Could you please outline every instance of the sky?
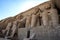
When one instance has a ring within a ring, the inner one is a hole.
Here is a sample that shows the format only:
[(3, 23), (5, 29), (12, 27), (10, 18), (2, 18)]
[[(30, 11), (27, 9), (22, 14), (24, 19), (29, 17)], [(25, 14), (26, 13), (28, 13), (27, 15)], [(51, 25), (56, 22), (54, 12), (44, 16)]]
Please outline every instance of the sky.
[(8, 17), (17, 15), (18, 14), (29, 9), (33, 7), (46, 1), (48, 0), (0, 0), (0, 20), (1, 20)]

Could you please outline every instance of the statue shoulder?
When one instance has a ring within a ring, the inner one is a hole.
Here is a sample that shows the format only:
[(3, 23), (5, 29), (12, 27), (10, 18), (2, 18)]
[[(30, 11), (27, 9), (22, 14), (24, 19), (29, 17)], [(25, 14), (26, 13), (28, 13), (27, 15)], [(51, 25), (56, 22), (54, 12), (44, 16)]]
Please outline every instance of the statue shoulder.
[(50, 2), (52, 1), (48, 1), (43, 3), (39, 5), (38, 4), (38, 8), (42, 10), (42, 11), (53, 8), (55, 6)]

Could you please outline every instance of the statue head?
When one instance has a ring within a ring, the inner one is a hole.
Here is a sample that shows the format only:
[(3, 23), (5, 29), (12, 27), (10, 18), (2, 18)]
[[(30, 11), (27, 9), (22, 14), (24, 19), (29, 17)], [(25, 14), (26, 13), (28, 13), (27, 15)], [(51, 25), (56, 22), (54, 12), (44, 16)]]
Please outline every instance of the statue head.
[(51, 0), (54, 5), (59, 9), (60, 9), (60, 0)]

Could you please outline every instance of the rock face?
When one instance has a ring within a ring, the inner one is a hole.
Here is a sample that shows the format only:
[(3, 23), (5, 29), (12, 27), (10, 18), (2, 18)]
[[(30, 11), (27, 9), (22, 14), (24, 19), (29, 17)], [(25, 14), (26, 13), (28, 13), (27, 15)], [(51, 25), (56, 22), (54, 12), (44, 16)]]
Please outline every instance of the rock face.
[[(60, 21), (59, 21), (59, 15), (58, 15), (58, 11), (57, 8), (55, 8), (55, 5), (51, 1), (46, 2), (39, 5), (38, 6), (34, 7), (13, 17), (9, 17), (9, 18), (7, 18), (0, 21), (0, 31), (1, 31), (1, 35), (0, 36), (4, 38), (7, 38), (8, 39), (8, 38), (12, 40), (23, 40), (24, 38), (27, 38), (27, 36), (30, 36), (28, 37), (28, 40), (32, 39), (33, 40), (35, 37), (37, 40), (60, 40), (60, 38), (59, 37), (60, 37), (60, 34), (59, 31), (60, 31), (59, 29), (60, 28), (60, 26), (58, 26)], [(21, 27), (22, 29), (20, 29)], [(24, 28), (26, 28), (24, 29)], [(20, 33), (20, 32), (22, 32)], [(20, 38), (22, 38), (20, 39)], [(53, 0), (52, 0), (53, 1)], [(58, 7), (58, 6), (57, 7)], [(31, 32), (31, 33), (30, 33)], [(59, 36), (58, 35), (59, 35)], [(57, 37), (58, 37), (58, 38)], [(39, 39), (40, 38), (40, 39)], [(57, 38), (57, 39), (56, 39)]]
[(60, 0), (51, 0), (54, 5), (56, 5), (57, 8), (60, 9)]
[[(35, 33), (35, 37), (31, 39), (37, 39), (37, 40), (60, 40), (59, 36), (60, 37), (60, 34), (59, 34), (60, 32), (59, 32), (60, 30), (56, 28), (57, 27), (60, 28), (60, 27), (57, 26), (53, 28), (53, 27), (50, 26), (39, 26), (39, 27), (34, 28), (31, 30), (31, 34)], [(59, 30), (59, 31), (58, 30)]]
[[(0, 21), (0, 25), (4, 30), (9, 22), (15, 22), (13, 21), (24, 19), (24, 17), (32, 16), (33, 14), (36, 15), (41, 16), (41, 11), (42, 13), (44, 9), (47, 9), (51, 7), (51, 6), (50, 2), (46, 2), (44, 3), (39, 5), (26, 11), (19, 14), (13, 17), (11, 17), (4, 19)], [(23, 22), (23, 24), (24, 24), (24, 23)], [(2, 24), (3, 24), (3, 25), (2, 26)]]

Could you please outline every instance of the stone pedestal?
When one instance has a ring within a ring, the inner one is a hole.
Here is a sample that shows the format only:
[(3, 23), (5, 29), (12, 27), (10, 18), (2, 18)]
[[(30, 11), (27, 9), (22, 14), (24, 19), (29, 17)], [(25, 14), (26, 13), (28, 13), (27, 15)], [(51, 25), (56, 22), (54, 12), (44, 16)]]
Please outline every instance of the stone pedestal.
[(19, 29), (18, 30), (18, 39), (20, 40), (24, 40), (22, 39), (27, 38), (27, 29), (25, 28), (21, 28)]
[(11, 39), (1, 38), (0, 39), (1, 40), (9, 40)]

